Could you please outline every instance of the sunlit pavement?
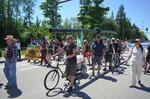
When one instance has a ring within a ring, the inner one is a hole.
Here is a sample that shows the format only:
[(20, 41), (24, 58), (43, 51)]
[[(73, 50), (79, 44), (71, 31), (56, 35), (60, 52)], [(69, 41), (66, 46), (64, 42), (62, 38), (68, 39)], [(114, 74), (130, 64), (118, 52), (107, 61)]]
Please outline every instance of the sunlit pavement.
[[(18, 89), (16, 90), (6, 90), (4, 86), (5, 86), (7, 82), (4, 75), (3, 70), (3, 65), (5, 64), (0, 63), (0, 83), (3, 83), (3, 85), (0, 89), (0, 99), (7, 99), (11, 98), (20, 99), (66, 99), (64, 98), (71, 99), (150, 99), (150, 75), (143, 75), (142, 77), (142, 81), (143, 85), (141, 86), (137, 84), (137, 88), (129, 88), (129, 87), (131, 83), (131, 74), (130, 67), (125, 65), (120, 66), (124, 69), (124, 74), (114, 75), (113, 76), (111, 72), (102, 72), (101, 76), (97, 76), (93, 78), (88, 78), (90, 77), (80, 79), (76, 88), (70, 93), (66, 93), (65, 90), (66, 90), (64, 85), (68, 82), (64, 80), (66, 79), (60, 79), (60, 80), (59, 84), (55, 90), (51, 91), (45, 90), (43, 82), (44, 82), (44, 78), (47, 73), (52, 68), (48, 68), (44, 66), (41, 66), (35, 65), (31, 63), (27, 63), (26, 61), (21, 61), (23, 62), (18, 62), (17, 67), (17, 75)], [(90, 66), (88, 66), (88, 74), (91, 75), (91, 70), (89, 70)], [(63, 64), (61, 68), (64, 72), (65, 67)], [(127, 53), (126, 55), (123, 56), (127, 56)]]

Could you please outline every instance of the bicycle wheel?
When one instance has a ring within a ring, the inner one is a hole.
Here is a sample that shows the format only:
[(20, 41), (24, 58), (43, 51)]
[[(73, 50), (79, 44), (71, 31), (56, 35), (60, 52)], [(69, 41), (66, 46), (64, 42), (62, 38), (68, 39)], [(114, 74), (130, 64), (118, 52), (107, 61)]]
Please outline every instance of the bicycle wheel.
[(83, 65), (81, 69), (81, 73), (83, 77), (84, 76), (85, 77), (87, 73), (87, 69), (86, 65)]
[(47, 90), (53, 90), (58, 84), (60, 77), (60, 76), (57, 70), (50, 70), (52, 71), (48, 72), (44, 80), (44, 85)]

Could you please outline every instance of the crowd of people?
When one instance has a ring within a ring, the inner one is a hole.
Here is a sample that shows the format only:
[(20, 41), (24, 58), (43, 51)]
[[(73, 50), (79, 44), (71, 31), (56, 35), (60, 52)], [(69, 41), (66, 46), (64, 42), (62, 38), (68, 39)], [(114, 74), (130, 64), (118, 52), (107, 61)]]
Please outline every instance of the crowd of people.
[[(92, 66), (92, 75), (90, 76), (95, 76), (95, 66), (98, 66), (97, 71), (98, 69), (97, 76), (101, 75), (102, 62), (103, 63), (105, 64), (103, 71), (106, 71), (108, 66), (111, 72), (113, 72), (112, 63), (112, 59), (114, 54), (118, 53), (120, 58), (122, 53), (125, 53), (126, 49), (127, 42), (126, 41), (122, 41), (118, 39), (103, 39), (99, 36), (95, 37), (92, 42), (88, 42), (88, 40), (84, 40), (83, 42), (83, 46), (82, 48), (77, 46), (76, 42), (72, 35), (67, 35), (64, 41), (58, 40), (50, 41), (45, 38), (40, 39), (42, 40), (37, 40), (33, 38), (31, 38), (31, 43), (32, 45), (36, 45), (40, 47), (40, 52), (41, 58), (39, 61), (42, 66), (44, 61), (45, 65), (49, 66), (51, 65), (48, 59), (47, 60), (47, 56), (52, 56), (53, 58), (58, 55), (61, 55), (62, 59), (64, 55), (63, 52), (65, 52), (66, 66), (66, 71), (65, 69), (66, 76), (70, 83), (69, 82), (70, 88), (69, 86), (68, 92), (72, 91), (76, 81), (76, 74), (77, 56), (78, 54), (83, 55), (84, 59), (85, 62)], [(8, 45), (6, 49), (5, 62), (4, 73), (8, 82), (8, 83), (5, 88), (12, 88), (17, 87), (16, 74), (16, 65), (18, 58), (20, 61), (21, 57), (20, 50), (21, 49), (21, 45), (19, 39), (16, 44), (15, 40), (12, 35), (10, 35), (5, 38), (7, 45)], [(139, 39), (134, 40), (135, 45), (132, 49), (129, 57), (126, 62), (126, 64), (131, 57), (132, 77), (132, 83), (130, 87), (132, 88), (132, 87), (136, 86), (136, 76), (140, 85), (141, 83), (142, 66), (146, 63), (145, 57), (146, 57), (145, 51), (144, 51)], [(106, 65), (109, 64), (109, 66)], [(28, 62), (30, 61), (29, 59)]]

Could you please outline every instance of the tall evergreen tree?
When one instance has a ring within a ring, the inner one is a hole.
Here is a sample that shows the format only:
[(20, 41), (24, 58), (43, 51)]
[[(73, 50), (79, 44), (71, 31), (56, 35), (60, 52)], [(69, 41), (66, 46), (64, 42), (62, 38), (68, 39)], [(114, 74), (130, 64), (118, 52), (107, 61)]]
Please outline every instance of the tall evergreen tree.
[(43, 2), (42, 3), (40, 6), (40, 7), (43, 11), (43, 14), (47, 19), (48, 17), (49, 23), (51, 26), (51, 27), (55, 28), (60, 26), (61, 22), (61, 15), (57, 12), (58, 8), (58, 4), (57, 6), (58, 0), (45, 0), (47, 1)]
[(88, 28), (92, 29), (97, 28), (101, 28), (102, 23), (104, 19), (104, 16), (109, 9), (108, 7), (106, 8), (103, 7), (102, 4), (104, 0), (86, 0), (86, 1), (80, 8), (80, 13), (78, 15), (78, 19), (81, 23), (82, 24), (82, 28)]
[(125, 26), (126, 16), (125, 9), (123, 5), (122, 4), (119, 8), (118, 13), (117, 11), (116, 21), (119, 26), (119, 32), (118, 36), (122, 39), (124, 39), (125, 32), (124, 34)]
[(31, 26), (32, 25), (32, 21), (34, 12), (33, 8), (35, 5), (35, 1), (37, 0), (24, 0), (23, 2), (24, 6), (23, 4), (23, 10), (25, 14), (24, 18), (24, 22), (23, 22), (25, 27)]

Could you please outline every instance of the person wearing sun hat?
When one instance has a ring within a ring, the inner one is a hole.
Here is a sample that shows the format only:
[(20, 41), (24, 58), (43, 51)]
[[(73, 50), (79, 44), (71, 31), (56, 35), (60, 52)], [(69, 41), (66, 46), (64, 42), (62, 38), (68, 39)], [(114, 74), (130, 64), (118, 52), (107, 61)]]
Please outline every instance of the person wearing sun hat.
[(3, 71), (4, 69), (4, 73), (8, 82), (6, 86), (4, 87), (9, 88), (17, 88), (16, 75), (16, 66), (18, 54), (17, 47), (15, 44), (16, 39), (13, 39), (15, 38), (11, 35), (7, 35), (7, 37), (3, 39), (7, 40), (6, 41), (7, 45), (5, 57), (5, 65)]
[(139, 39), (135, 39), (134, 42), (134, 47), (133, 47), (129, 56), (127, 60), (126, 59), (126, 63), (128, 63), (128, 60), (131, 58), (130, 62), (132, 74), (132, 85), (129, 87), (131, 88), (136, 86), (136, 80), (138, 80), (138, 82), (141, 86), (141, 78), (143, 65), (145, 65), (146, 58), (144, 57), (146, 57), (144, 49), (141, 44)]

